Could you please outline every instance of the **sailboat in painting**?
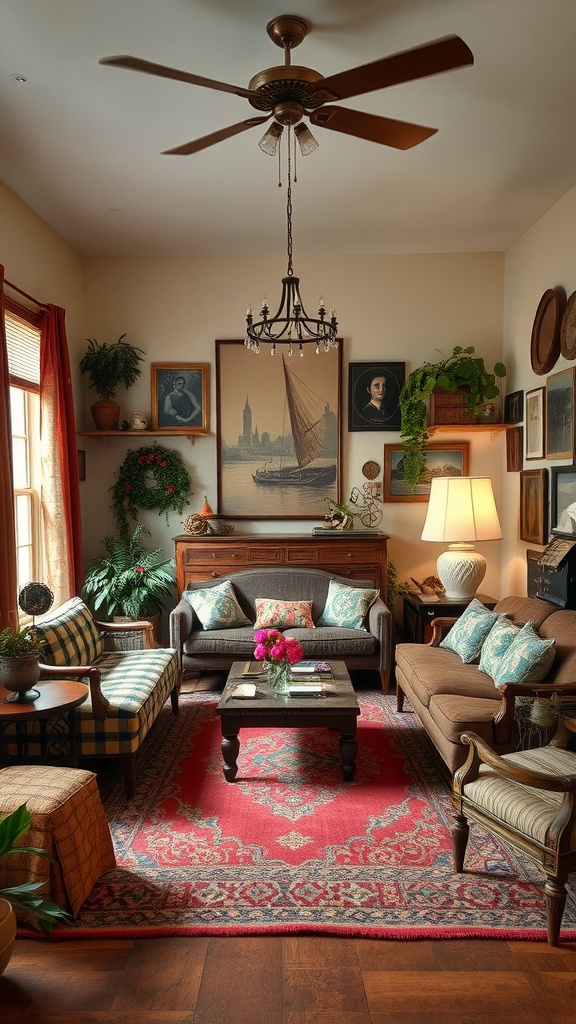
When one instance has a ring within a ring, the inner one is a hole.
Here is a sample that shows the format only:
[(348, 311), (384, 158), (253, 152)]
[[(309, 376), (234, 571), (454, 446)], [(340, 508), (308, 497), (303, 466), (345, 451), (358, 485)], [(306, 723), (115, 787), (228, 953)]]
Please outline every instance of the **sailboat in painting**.
[(290, 370), (282, 355), (286, 401), (290, 422), (296, 457), (296, 465), (284, 466), (281, 454), (279, 468), (275, 469), (264, 468), (256, 470), (252, 475), (255, 483), (265, 485), (293, 485), (323, 486), (334, 483), (336, 479), (336, 462), (329, 465), (312, 465), (314, 461), (326, 454), (325, 443), (325, 418), (329, 411), (323, 400), (309, 388)]

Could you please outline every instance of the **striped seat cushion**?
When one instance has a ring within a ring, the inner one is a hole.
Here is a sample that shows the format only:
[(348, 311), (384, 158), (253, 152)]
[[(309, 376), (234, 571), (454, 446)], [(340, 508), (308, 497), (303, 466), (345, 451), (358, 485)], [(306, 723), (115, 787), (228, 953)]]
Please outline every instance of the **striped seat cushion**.
[[(465, 785), (463, 790), (466, 797), (487, 810), (498, 819), (542, 844), (547, 845), (549, 828), (558, 811), (564, 794), (534, 788), (503, 778), (486, 765), (481, 765), (478, 779)], [(504, 760), (529, 770), (551, 775), (568, 775), (576, 773), (576, 752), (564, 749), (547, 746), (540, 748), (504, 755)], [(576, 835), (571, 836), (571, 849), (575, 849)]]
[(46, 665), (80, 665), (85, 666), (93, 664), (104, 651), (104, 644), (91, 612), (79, 597), (74, 597), (56, 609), (52, 616), (46, 617), (35, 628), (42, 647), (41, 659)]

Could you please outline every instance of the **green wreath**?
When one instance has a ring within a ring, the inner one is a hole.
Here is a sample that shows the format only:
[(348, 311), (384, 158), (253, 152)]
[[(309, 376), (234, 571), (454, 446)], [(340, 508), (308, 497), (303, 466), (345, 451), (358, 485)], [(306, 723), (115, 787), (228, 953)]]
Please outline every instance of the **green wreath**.
[(191, 479), (178, 453), (156, 444), (138, 449), (128, 453), (117, 473), (117, 478), (112, 488), (112, 501), (111, 506), (121, 534), (129, 531), (129, 519), (136, 521), (138, 517), (138, 509), (158, 510), (159, 515), (165, 514), (168, 524), (168, 511), (173, 510), (182, 514), (184, 508), (189, 502)]

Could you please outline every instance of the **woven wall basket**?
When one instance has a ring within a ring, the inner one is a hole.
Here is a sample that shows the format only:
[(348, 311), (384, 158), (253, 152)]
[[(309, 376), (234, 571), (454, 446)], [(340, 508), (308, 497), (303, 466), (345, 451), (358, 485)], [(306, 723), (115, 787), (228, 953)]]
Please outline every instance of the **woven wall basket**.
[(476, 424), (478, 420), (475, 414), (465, 403), (466, 389), (458, 389), (454, 391), (449, 391), (436, 387), (432, 393), (430, 401), (429, 419), (430, 425), (438, 425), (453, 424), (457, 425), (468, 424)]

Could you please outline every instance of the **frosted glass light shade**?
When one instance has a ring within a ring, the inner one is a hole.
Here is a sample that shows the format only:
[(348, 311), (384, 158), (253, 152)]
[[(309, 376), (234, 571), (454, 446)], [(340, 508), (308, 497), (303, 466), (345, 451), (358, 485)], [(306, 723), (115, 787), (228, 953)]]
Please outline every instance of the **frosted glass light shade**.
[(449, 550), (440, 556), (437, 563), (437, 572), (449, 599), (472, 599), (485, 575), (486, 565), (484, 557), (473, 549), (474, 542), (501, 539), (502, 534), (497, 512), (490, 477), (443, 477), (433, 479), (427, 514), (421, 537), (422, 540), (449, 543)]

